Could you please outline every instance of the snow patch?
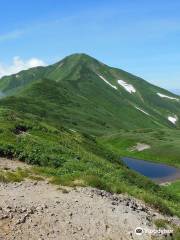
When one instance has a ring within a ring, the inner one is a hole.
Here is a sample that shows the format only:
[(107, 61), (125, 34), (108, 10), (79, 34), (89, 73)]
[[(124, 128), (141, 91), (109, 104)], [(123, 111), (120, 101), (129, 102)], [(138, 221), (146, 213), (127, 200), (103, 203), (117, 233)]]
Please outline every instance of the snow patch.
[(108, 84), (108, 85), (117, 90), (117, 87), (114, 85), (113, 85), (106, 80), (102, 75), (98, 75), (102, 80)]
[(139, 151), (139, 152), (143, 151), (147, 149), (150, 149), (152, 147), (150, 145), (143, 143), (138, 143), (129, 150), (131, 151)]
[(176, 124), (177, 120), (178, 122), (178, 118), (175, 114), (174, 116), (168, 116), (168, 119), (171, 123)]
[(140, 111), (149, 116), (150, 116), (150, 114), (146, 112), (142, 109), (136, 106), (135, 107), (136, 109)]
[(159, 93), (156, 94), (162, 98), (167, 98), (173, 100), (175, 100), (179, 101), (179, 99), (177, 98), (166, 95)]
[(136, 91), (136, 89), (132, 86), (134, 85), (129, 84), (122, 80), (118, 80), (118, 84), (120, 84), (124, 89), (130, 93), (135, 93)]

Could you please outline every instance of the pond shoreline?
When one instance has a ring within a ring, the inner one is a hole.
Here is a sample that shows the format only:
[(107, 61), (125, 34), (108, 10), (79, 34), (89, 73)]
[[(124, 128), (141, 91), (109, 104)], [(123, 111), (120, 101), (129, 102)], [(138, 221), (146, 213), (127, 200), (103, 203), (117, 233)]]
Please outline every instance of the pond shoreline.
[(128, 157), (122, 157), (121, 159), (126, 166), (142, 175), (147, 177), (153, 181), (158, 184), (164, 184), (168, 183), (173, 182), (180, 179), (180, 168), (173, 167), (166, 164), (161, 163), (157, 163), (150, 161), (139, 159)]
[(178, 173), (177, 171), (177, 173), (170, 176), (163, 178), (156, 179), (152, 180), (159, 184), (161, 185), (162, 184), (166, 184), (174, 182), (178, 180), (180, 180), (180, 169)]

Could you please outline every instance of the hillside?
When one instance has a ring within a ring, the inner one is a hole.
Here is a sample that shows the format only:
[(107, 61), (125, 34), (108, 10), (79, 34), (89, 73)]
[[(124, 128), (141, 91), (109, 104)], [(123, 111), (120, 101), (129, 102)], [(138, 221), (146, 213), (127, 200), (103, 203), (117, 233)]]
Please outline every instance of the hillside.
[(15, 75), (4, 77), (0, 80), (0, 88), (2, 95), (11, 97), (3, 98), (0, 102), (0, 106), (14, 109), (25, 113), (29, 112), (42, 118), (46, 118), (51, 122), (60, 122), (65, 126), (95, 135), (102, 135), (100, 134), (115, 132), (120, 129), (153, 128), (165, 127), (176, 128), (180, 126), (179, 122), (180, 114), (180, 101), (179, 97), (165, 90), (155, 86), (133, 75), (121, 70), (110, 67), (85, 54), (74, 54), (53, 65), (45, 67), (39, 67), (21, 72)]
[[(180, 216), (179, 196), (173, 190), (157, 185), (148, 179), (127, 168), (120, 160), (121, 153), (115, 151), (101, 139), (122, 130), (125, 134), (120, 135), (121, 140), (129, 138), (129, 134), (140, 129), (156, 132), (157, 129), (166, 129), (167, 139), (170, 132), (176, 133), (179, 127), (180, 109), (180, 104), (178, 96), (152, 85), (145, 81), (126, 72), (108, 66), (84, 54), (74, 54), (55, 64), (47, 67), (40, 67), (21, 72), (13, 76), (3, 77), (0, 81), (0, 88), (3, 96), (0, 101), (0, 155), (7, 158), (16, 159), (38, 166), (33, 170), (41, 176), (50, 178), (50, 183), (69, 186), (89, 186), (102, 189), (112, 193), (124, 193), (140, 199), (164, 214)], [(2, 170), (0, 174), (0, 181), (5, 182), (19, 181), (29, 174), (25, 171), (10, 172)], [(177, 164), (176, 158), (173, 164)], [(177, 148), (179, 142), (177, 139)]]
[[(30, 174), (32, 170), (29, 165), (19, 162), (0, 158), (0, 170), (5, 169), (9, 171), (19, 171), (19, 175), (27, 176), (24, 182), (10, 182), (0, 183), (1, 193), (0, 224), (0, 238), (4, 240), (15, 240), (29, 239), (33, 240), (42, 239), (48, 239), (59, 240), (59, 235), (64, 240), (77, 240), (81, 239), (94, 240), (100, 239), (102, 240), (111, 239), (115, 240), (124, 239), (128, 240), (130, 239), (139, 240), (139, 236), (135, 234), (135, 228), (140, 226), (151, 230), (158, 229), (160, 224), (174, 230), (173, 235), (174, 239), (178, 239), (179, 235), (178, 230), (172, 228), (174, 224), (180, 223), (176, 217), (172, 217), (164, 216), (146, 205), (141, 201), (123, 194), (115, 194), (89, 187), (84, 188), (80, 187), (70, 187), (53, 185), (49, 183), (49, 178)], [(143, 234), (143, 239), (148, 240), (152, 239), (150, 234)], [(160, 238), (160, 234), (156, 234), (153, 239), (155, 240), (162, 239), (168, 239), (164, 237)]]
[[(50, 178), (52, 183), (60, 185), (75, 186), (90, 186), (106, 190), (113, 193), (127, 193), (132, 196), (142, 199), (150, 205), (164, 213), (180, 215), (179, 202), (179, 197), (174, 193), (162, 187), (157, 185), (148, 179), (130, 170), (120, 162), (119, 156), (102, 146), (95, 138), (88, 135), (83, 135), (78, 132), (61, 127), (57, 128), (42, 121), (29, 114), (25, 116), (9, 110), (1, 110), (0, 119), (0, 155), (12, 159), (16, 158), (29, 164), (40, 166), (35, 169), (35, 173), (45, 176)], [(3, 169), (0, 173), (0, 182), (18, 182), (29, 175), (27, 172), (9, 172)]]

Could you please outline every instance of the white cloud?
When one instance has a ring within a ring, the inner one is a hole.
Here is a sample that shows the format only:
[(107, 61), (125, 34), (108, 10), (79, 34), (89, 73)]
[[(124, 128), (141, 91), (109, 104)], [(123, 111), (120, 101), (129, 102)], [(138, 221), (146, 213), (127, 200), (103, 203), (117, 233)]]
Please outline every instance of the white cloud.
[(3, 34), (0, 35), (0, 42), (1, 42), (9, 40), (16, 39), (22, 36), (24, 33), (22, 30), (17, 30), (15, 31), (14, 31)]
[(0, 63), (0, 77), (1, 77), (17, 73), (23, 70), (27, 70), (27, 69), (39, 66), (44, 66), (46, 65), (44, 61), (40, 59), (36, 58), (33, 58), (26, 60), (21, 59), (19, 56), (17, 56), (13, 58), (12, 63), (13, 64), (7, 65)]

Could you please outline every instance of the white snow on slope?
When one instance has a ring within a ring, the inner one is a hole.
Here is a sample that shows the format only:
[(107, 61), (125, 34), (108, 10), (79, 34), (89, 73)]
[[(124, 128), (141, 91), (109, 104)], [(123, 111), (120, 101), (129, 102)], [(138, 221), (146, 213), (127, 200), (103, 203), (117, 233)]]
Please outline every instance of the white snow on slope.
[(176, 124), (176, 123), (178, 119), (179, 118), (175, 115), (176, 116), (168, 116), (168, 119), (171, 123)]
[(136, 106), (135, 107), (136, 109), (140, 111), (149, 116), (151, 115), (140, 108)]
[(136, 151), (140, 152), (146, 150), (146, 149), (150, 149), (152, 147), (150, 145), (143, 143), (138, 143), (129, 150), (131, 151)]
[(120, 84), (124, 89), (130, 93), (135, 93), (136, 91), (136, 89), (132, 86), (134, 85), (129, 84), (122, 80), (118, 80), (118, 84)]
[(179, 99), (174, 97), (170, 97), (170, 96), (159, 93), (156, 94), (162, 98), (167, 98), (172, 100), (176, 100), (179, 101)]
[(108, 84), (108, 85), (117, 90), (117, 87), (114, 85), (113, 85), (106, 80), (102, 75), (98, 75), (102, 80)]

